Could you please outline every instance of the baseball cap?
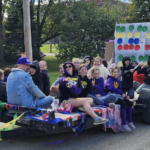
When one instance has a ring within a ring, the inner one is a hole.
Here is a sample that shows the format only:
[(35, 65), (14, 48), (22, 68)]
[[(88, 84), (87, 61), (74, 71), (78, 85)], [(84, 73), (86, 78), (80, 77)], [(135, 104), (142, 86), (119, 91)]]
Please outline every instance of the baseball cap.
[(17, 64), (30, 65), (31, 65), (31, 64), (28, 58), (26, 57), (21, 57), (17, 60)]

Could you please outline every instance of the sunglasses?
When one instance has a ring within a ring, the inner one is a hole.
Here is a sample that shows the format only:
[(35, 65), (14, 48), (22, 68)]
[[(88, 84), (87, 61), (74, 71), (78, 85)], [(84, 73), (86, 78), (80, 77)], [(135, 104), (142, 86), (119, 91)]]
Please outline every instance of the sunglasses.
[(78, 62), (73, 62), (73, 64), (81, 64)]
[(65, 66), (65, 69), (69, 68), (73, 68), (72, 67), (70, 64), (69, 66)]

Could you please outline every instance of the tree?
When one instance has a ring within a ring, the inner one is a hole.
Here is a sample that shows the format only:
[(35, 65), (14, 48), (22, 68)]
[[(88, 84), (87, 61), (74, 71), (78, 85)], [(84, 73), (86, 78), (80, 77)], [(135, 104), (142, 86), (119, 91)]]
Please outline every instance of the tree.
[(3, 58), (3, 24), (2, 26), (3, 18), (2, 5), (2, 1), (0, 1), (0, 65), (1, 65), (4, 59)]
[(133, 23), (140, 22), (150, 22), (150, 1), (148, 0), (131, 0), (132, 2), (131, 7), (130, 5), (129, 16), (129, 22), (135, 22)]
[(83, 1), (79, 1), (74, 3), (67, 15), (68, 15), (68, 20), (71, 19), (69, 23), (65, 20), (62, 21), (61, 26), (62, 31), (61, 32), (61, 39), (62, 43), (60, 44), (59, 45), (59, 53), (57, 56), (58, 59), (66, 59), (70, 60), (74, 57), (84, 57), (85, 55), (89, 55), (93, 57), (97, 55), (98, 53), (102, 58), (104, 55), (104, 51), (105, 43), (106, 39), (110, 37), (114, 34), (115, 24), (120, 21), (122, 17), (119, 12), (116, 8), (117, 7), (112, 5), (105, 7), (100, 8), (94, 3), (88, 3)]

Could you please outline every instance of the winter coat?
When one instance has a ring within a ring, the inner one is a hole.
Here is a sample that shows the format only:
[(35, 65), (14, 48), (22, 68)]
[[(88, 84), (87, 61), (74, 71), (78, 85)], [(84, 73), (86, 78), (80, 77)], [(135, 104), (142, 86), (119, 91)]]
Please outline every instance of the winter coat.
[(13, 68), (12, 71), (8, 77), (7, 82), (7, 93), (8, 103), (19, 105), (22, 105), (31, 108), (35, 108), (36, 106), (36, 99), (41, 99), (45, 97), (46, 97), (44, 93), (42, 93), (40, 89), (35, 85), (32, 79), (30, 74), (22, 70), (17, 68)]
[(0, 100), (3, 102), (7, 102), (7, 98), (6, 87), (6, 82), (5, 82), (1, 80), (0, 81)]

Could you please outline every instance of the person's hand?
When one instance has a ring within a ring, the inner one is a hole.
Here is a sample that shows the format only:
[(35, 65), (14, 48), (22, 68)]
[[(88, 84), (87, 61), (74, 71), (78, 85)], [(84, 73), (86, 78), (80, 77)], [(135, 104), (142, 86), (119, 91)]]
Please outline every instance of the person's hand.
[(131, 98), (128, 96), (125, 98), (128, 100)]
[(94, 96), (98, 97), (102, 97), (101, 96), (100, 94), (98, 94)]
[(71, 81), (67, 78), (66, 78), (62, 81)]
[(70, 81), (68, 84), (68, 88), (71, 88), (73, 85)]
[(126, 95), (124, 94), (122, 96), (124, 99)]
[(19, 55), (21, 55), (21, 57), (27, 57), (26, 52), (23, 52)]
[(138, 65), (140, 67), (141, 67), (145, 64), (140, 62)]
[(95, 79), (92, 80), (92, 84), (94, 87), (95, 83)]
[(134, 71), (134, 69), (131, 69), (130, 72), (133, 73)]

